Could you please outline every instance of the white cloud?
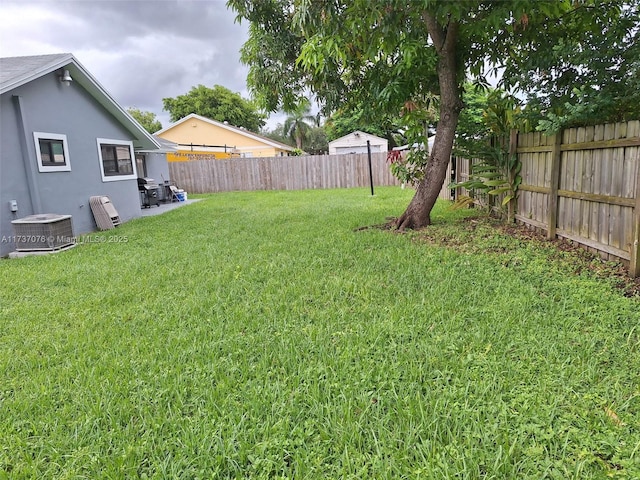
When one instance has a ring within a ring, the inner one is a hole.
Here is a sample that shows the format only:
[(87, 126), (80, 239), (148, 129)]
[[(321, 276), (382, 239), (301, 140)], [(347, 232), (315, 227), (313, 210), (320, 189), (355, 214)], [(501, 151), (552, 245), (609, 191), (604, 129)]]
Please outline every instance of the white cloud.
[(162, 111), (162, 98), (173, 97), (186, 93), (194, 86), (201, 84), (211, 87), (217, 83), (248, 98), (246, 79), (248, 68), (241, 64), (239, 50), (248, 37), (248, 23), (235, 23), (235, 12), (227, 9), (225, 0), (199, 1), (164, 0), (121, 0), (29, 1), (3, 0), (0, 4), (0, 18), (4, 19), (0, 33), (0, 57), (69, 52), (73, 54), (110, 93), (124, 107), (134, 106), (139, 109), (155, 113), (164, 125), (168, 125), (168, 115)]

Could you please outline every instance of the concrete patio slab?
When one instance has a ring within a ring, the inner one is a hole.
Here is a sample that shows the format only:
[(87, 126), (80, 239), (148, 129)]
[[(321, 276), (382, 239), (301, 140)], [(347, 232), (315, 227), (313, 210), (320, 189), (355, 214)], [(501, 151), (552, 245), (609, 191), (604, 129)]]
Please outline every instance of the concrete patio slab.
[(171, 210), (200, 201), (202, 199), (189, 199), (181, 202), (163, 203), (158, 206), (152, 206), (148, 208), (141, 208), (141, 216), (144, 217), (159, 215)]

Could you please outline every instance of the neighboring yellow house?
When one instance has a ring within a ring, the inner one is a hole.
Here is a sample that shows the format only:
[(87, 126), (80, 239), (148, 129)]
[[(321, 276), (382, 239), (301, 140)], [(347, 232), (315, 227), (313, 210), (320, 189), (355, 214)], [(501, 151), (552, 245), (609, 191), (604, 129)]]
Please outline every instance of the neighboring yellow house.
[(209, 119), (195, 114), (191, 114), (155, 133), (157, 137), (176, 143), (177, 153), (167, 153), (167, 161), (187, 161), (201, 155), (213, 156), (218, 159), (237, 157), (265, 157), (288, 156), (295, 148), (241, 128), (235, 127), (228, 124)]

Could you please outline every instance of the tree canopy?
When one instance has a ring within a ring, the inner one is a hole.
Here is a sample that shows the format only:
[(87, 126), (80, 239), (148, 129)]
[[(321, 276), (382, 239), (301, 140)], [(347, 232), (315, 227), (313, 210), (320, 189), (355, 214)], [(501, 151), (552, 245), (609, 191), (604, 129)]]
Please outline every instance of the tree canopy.
[[(599, 31), (612, 38), (605, 43), (620, 53), (621, 68), (637, 72), (637, 59), (623, 59), (622, 42), (637, 35), (637, 28), (617, 21), (622, 17), (637, 15), (639, 0), (468, 0), (464, 1), (430, 0), (409, 3), (398, 0), (272, 0), (261, 2), (229, 0), (228, 4), (238, 12), (238, 17), (250, 21), (250, 36), (242, 51), (242, 60), (250, 66), (248, 83), (257, 100), (268, 110), (294, 106), (309, 88), (328, 113), (346, 105), (361, 105), (375, 112), (395, 115), (416, 112), (425, 99), (438, 95), (438, 122), (435, 142), (429, 158), (424, 163), (424, 175), (408, 208), (397, 221), (398, 228), (416, 228), (431, 224), (430, 213), (445, 177), (460, 113), (463, 109), (462, 92), (466, 77), (486, 86), (486, 76), (496, 69), (503, 71), (505, 86), (526, 91), (537, 87), (537, 95), (549, 98), (548, 107), (562, 102), (551, 99), (554, 87), (568, 71), (582, 72), (585, 64), (573, 62), (570, 48), (557, 50), (552, 61), (548, 57), (562, 39), (585, 54), (598, 43), (596, 25), (615, 24), (619, 27)], [(596, 63), (594, 69), (605, 67), (601, 75), (593, 83), (608, 83), (607, 67)], [(553, 62), (558, 58), (567, 63), (556, 66)], [(549, 80), (540, 89), (540, 79)]]
[(313, 155), (326, 154), (328, 151), (328, 141), (324, 127), (313, 126), (309, 131), (302, 145), (302, 149), (309, 154)]
[(156, 117), (154, 113), (146, 111), (142, 111), (139, 109), (131, 107), (126, 110), (146, 131), (152, 134), (162, 129), (162, 124)]
[[(552, 132), (570, 126), (579, 126), (621, 121), (640, 118), (640, 4), (639, 0), (615, 1), (600, 0), (575, 2), (576, 7), (557, 17), (548, 19), (523, 17), (517, 30), (523, 41), (510, 47), (506, 52), (517, 60), (505, 63), (505, 87), (516, 87), (525, 94), (529, 122), (539, 130)], [(545, 35), (537, 34), (543, 28)]]
[(215, 85), (212, 89), (202, 85), (195, 86), (186, 94), (171, 98), (163, 98), (164, 110), (169, 112), (171, 121), (174, 122), (190, 114), (194, 113), (213, 120), (224, 122), (256, 132), (264, 125), (266, 116), (258, 108), (254, 102), (244, 99), (239, 95), (220, 85)]

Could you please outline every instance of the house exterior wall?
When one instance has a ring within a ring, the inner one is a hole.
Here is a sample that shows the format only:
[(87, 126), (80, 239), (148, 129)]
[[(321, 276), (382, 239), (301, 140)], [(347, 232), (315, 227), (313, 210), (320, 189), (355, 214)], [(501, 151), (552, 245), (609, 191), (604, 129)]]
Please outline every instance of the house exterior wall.
[[(217, 126), (209, 124), (197, 118), (192, 118), (176, 125), (157, 136), (173, 142), (181, 144), (208, 145), (228, 146), (230, 150), (233, 147), (237, 148), (240, 154), (249, 153), (255, 157), (268, 157), (279, 156), (284, 150), (279, 149), (243, 135)], [(190, 147), (179, 146), (179, 150), (190, 150)]]
[[(349, 154), (368, 153), (369, 148), (365, 145), (357, 145), (349, 146), (333, 147), (332, 151), (329, 153), (338, 155), (343, 154)], [(377, 153), (381, 151), (381, 146), (371, 144), (370, 149), (372, 153)]]
[[(12, 220), (36, 213), (72, 214), (74, 234), (78, 235), (95, 230), (96, 226), (89, 204), (89, 197), (95, 195), (108, 195), (123, 221), (140, 216), (140, 202), (136, 179), (103, 182), (96, 138), (103, 138), (127, 141), (133, 140), (130, 134), (99, 104), (81, 87), (74, 83), (67, 87), (59, 82), (55, 73), (51, 73), (6, 93), (0, 99), (0, 235), (0, 256), (4, 256), (15, 249), (15, 244), (10, 240), (14, 234)], [(37, 166), (36, 147), (32, 132), (42, 132), (66, 135), (71, 170), (60, 172), (39, 172)], [(35, 186), (41, 201), (41, 211), (36, 211), (31, 201), (28, 185), (27, 168), (24, 163), (22, 145), (25, 140), (27, 149), (26, 158), (35, 168)], [(26, 130), (23, 134), (13, 96), (20, 96)], [(11, 213), (9, 203), (12, 199), (18, 202), (18, 212)]]
[[(145, 153), (147, 172), (147, 177), (152, 178), (158, 183), (160, 184), (166, 181), (170, 181), (170, 175), (165, 153)], [(137, 176), (143, 176), (140, 171)]]
[[(167, 182), (171, 183), (169, 168), (167, 161), (167, 153), (161, 153), (145, 152), (146, 177), (154, 179), (159, 185), (163, 185)], [(159, 199), (162, 201), (167, 201), (171, 199), (170, 193), (167, 189), (163, 188), (159, 192)], [(144, 172), (139, 171), (137, 176), (142, 177)]]
[(367, 153), (367, 140), (369, 140), (372, 153), (377, 152), (386, 152), (388, 149), (388, 140), (362, 132), (355, 132), (335, 140), (329, 143), (329, 155), (356, 153)]

